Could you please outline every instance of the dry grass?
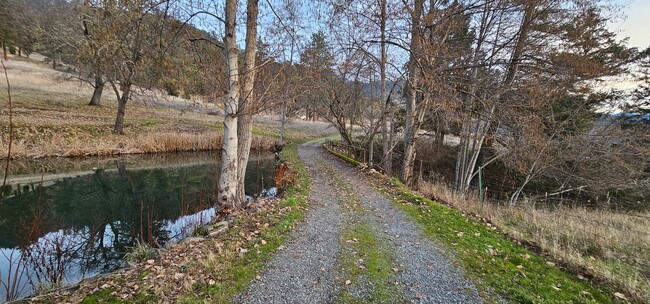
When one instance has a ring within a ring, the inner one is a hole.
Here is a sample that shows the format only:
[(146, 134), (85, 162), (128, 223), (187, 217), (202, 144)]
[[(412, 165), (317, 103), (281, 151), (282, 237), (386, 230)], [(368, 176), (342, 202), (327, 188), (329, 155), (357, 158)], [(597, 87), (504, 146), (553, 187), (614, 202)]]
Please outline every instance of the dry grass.
[[(125, 127), (126, 135), (118, 136), (111, 133), (116, 113), (116, 102), (111, 90), (105, 88), (101, 107), (86, 106), (92, 92), (90, 86), (73, 80), (65, 80), (71, 75), (50, 69), (49, 66), (24, 60), (11, 60), (7, 62), (9, 77), (12, 84), (14, 135), (12, 158), (38, 158), (55, 156), (66, 157), (82, 156), (151, 153), (161, 152), (218, 150), (221, 144), (222, 132), (221, 117), (177, 109), (181, 102), (174, 100), (164, 100), (152, 95), (138, 97), (127, 105)], [(271, 116), (264, 119), (256, 118), (256, 136), (252, 144), (252, 149), (269, 149), (278, 136), (279, 125)], [(0, 80), (0, 158), (6, 158), (8, 143), (8, 107), (6, 95), (6, 84)], [(302, 122), (288, 125), (288, 136), (294, 138), (312, 137), (320, 131), (334, 132), (320, 125), (315, 128), (306, 128)], [(169, 105), (164, 107), (155, 104)]]
[(511, 208), (491, 202), (486, 202), (483, 207), (475, 194), (465, 196), (459, 195), (444, 185), (421, 182), (418, 187), (421, 193), (469, 213), (480, 215), (517, 239), (525, 240), (536, 244), (553, 258), (582, 275), (589, 275), (608, 284), (630, 298), (642, 302), (650, 299), (650, 213), (634, 214), (618, 213), (610, 210), (560, 207), (552, 209), (535, 207), (532, 202), (523, 202), (519, 207)]

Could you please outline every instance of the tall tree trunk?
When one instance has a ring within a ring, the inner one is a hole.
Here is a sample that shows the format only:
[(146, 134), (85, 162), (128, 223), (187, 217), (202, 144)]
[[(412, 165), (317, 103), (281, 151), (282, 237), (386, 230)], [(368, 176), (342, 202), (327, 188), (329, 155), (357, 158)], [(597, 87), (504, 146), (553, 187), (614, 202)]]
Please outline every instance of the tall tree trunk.
[(118, 100), (118, 106), (115, 124), (114, 126), (113, 133), (115, 134), (124, 135), (124, 123), (125, 111), (126, 105), (130, 97), (131, 84), (127, 84), (123, 86), (124, 90), (123, 90), (122, 94)]
[(220, 176), (218, 186), (218, 202), (223, 206), (236, 210), (241, 208), (243, 202), (237, 195), (238, 172), (237, 168), (238, 136), (237, 131), (238, 119), (237, 114), (238, 110), (240, 87), (239, 80), (238, 53), (236, 41), (236, 24), (237, 0), (226, 0), (225, 11), (226, 20), (225, 25), (224, 50), (227, 61), (226, 68), (228, 81), (226, 98), (224, 100), (224, 131), (222, 151), (222, 160)]
[(256, 58), (257, 27), (258, 11), (258, 0), (247, 0), (247, 11), (245, 51), (245, 59), (242, 78), (242, 95), (240, 99), (239, 109), (240, 113), (238, 121), (238, 134), (239, 138), (238, 149), (238, 176), (237, 195), (243, 202), (245, 199), (245, 178), (252, 140), (252, 118), (254, 107), (254, 85), (256, 70), (255, 64)]
[(419, 129), (417, 104), (418, 94), (418, 84), (419, 80), (417, 63), (419, 51), (420, 29), (420, 20), (423, 12), (424, 0), (416, 0), (414, 4), (414, 8), (411, 14), (411, 27), (410, 58), (408, 66), (409, 78), (409, 96), (406, 102), (406, 121), (404, 139), (404, 156), (402, 164), (402, 173), (400, 179), (407, 185), (410, 181), (412, 176), (415, 157), (415, 137)]
[(385, 36), (386, 32), (386, 18), (387, 20), (386, 9), (387, 4), (385, 0), (381, 0), (380, 21), (380, 47), (381, 51), (380, 58), (380, 82), (381, 98), (385, 105), (384, 112), (382, 116), (382, 166), (387, 174), (390, 175), (392, 170), (392, 156), (389, 132), (391, 122), (388, 117), (388, 112), (390, 109), (390, 105), (386, 90), (386, 66), (387, 62), (386, 45), (386, 40)]
[(434, 151), (438, 154), (441, 155), (443, 152), (444, 143), (445, 129), (444, 118), (442, 117), (442, 113), (439, 113), (437, 120), (436, 128), (435, 141), (435, 147)]
[[(463, 130), (461, 134), (461, 140), (458, 148), (455, 183), (455, 187), (456, 191), (464, 193), (468, 191), (472, 180), (475, 175), (474, 169), (485, 142), (490, 132), (495, 132), (496, 128), (492, 127), (492, 121), (497, 103), (502, 101), (503, 93), (511, 88), (514, 81), (527, 39), (534, 16), (535, 8), (535, 1), (528, 1), (524, 6), (524, 13), (516, 39), (514, 49), (508, 64), (506, 72), (501, 84), (502, 92), (494, 97), (494, 101), (489, 111), (485, 112), (477, 118), (473, 118), (470, 113), (466, 114), (466, 119), (463, 123)], [(485, 36), (485, 27), (488, 21), (485, 15), (487, 11), (487, 2), (482, 22), (481, 31), (477, 45), (475, 49), (473, 61), (476, 63), (478, 59), (478, 52)], [(474, 95), (476, 91), (475, 83), (478, 71), (475, 67), (470, 82), (471, 83), (469, 98), (465, 108), (469, 109), (473, 108)]]
[(286, 115), (287, 109), (285, 108), (287, 108), (286, 104), (283, 103), (283, 106), (281, 110), (280, 119), (281, 124), (280, 135), (280, 145), (284, 145), (285, 137), (285, 127), (287, 120), (287, 113)]
[(88, 105), (95, 106), (99, 106), (100, 104), (101, 98), (103, 91), (105, 83), (104, 82), (101, 75), (97, 74), (95, 76), (94, 92)]

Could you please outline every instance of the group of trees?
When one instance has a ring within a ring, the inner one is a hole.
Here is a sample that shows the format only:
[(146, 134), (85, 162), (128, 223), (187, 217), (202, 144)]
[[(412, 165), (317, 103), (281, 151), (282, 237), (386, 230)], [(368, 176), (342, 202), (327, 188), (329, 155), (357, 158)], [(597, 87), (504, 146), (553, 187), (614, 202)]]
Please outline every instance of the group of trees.
[(127, 104), (136, 88), (161, 88), (173, 95), (183, 94), (186, 98), (194, 93), (212, 97), (223, 91), (223, 73), (224, 60), (220, 56), (221, 46), (215, 34), (196, 28), (190, 24), (191, 19), (186, 20), (174, 1), (115, 1), (97, 0), (77, 1), (55, 0), (7, 0), (0, 3), (0, 40), (5, 51), (9, 49), (19, 55), (27, 55), (35, 51), (47, 57), (55, 70), (64, 65), (76, 73), (76, 77), (94, 87), (94, 92), (90, 98), (89, 105), (99, 105), (106, 88), (115, 94), (118, 106), (113, 132), (117, 134), (124, 134), (124, 117)]
[[(504, 167), (508, 177), (508, 199), (513, 206), (531, 185), (552, 195), (587, 188), (597, 195), (613, 192), (636, 192), (648, 178), (648, 152), (647, 123), (625, 121), (627, 114), (615, 119), (596, 110), (604, 104), (623, 99), (636, 100), (634, 112), (647, 112), (648, 85), (628, 95), (596, 88), (610, 76), (632, 75), (647, 83), (648, 51), (628, 47), (607, 28), (612, 9), (606, 1), (568, 0), (325, 0), (309, 3), (249, 0), (241, 8), (237, 0), (223, 2), (125, 1), (6, 0), (0, 10), (0, 39), (4, 46), (14, 46), (26, 53), (37, 50), (57, 62), (75, 63), (81, 77), (96, 88), (89, 104), (98, 105), (105, 86), (111, 87), (119, 103), (114, 132), (122, 135), (126, 105), (136, 87), (164, 87), (170, 94), (203, 95), (223, 102), (225, 127), (219, 200), (234, 210), (243, 206), (243, 181), (251, 139), (252, 115), (264, 110), (280, 114), (283, 127), (290, 116), (300, 113), (307, 119), (325, 119), (334, 125), (346, 143), (367, 151), (367, 159), (407, 183), (414, 183), (415, 163), (434, 156), (417, 153), (427, 138), (422, 133), (436, 134), (429, 142), (437, 153), (450, 153), (444, 146), (445, 136), (457, 137), (452, 177), (445, 180), (463, 194), (475, 187), (478, 171)], [(195, 27), (199, 17), (210, 19), (209, 27), (220, 30), (208, 33)], [(237, 36), (245, 32), (243, 46)]]
[[(625, 121), (627, 114), (614, 119), (612, 115), (596, 113), (598, 109), (614, 101), (636, 99), (635, 113), (647, 111), (647, 91), (638, 90), (632, 94), (598, 88), (607, 78), (629, 75), (647, 60), (649, 51), (629, 47), (608, 29), (610, 11), (606, 1), (559, 0), (475, 0), (455, 1), (433, 0), (393, 1), (389, 0), (329, 1), (331, 35), (325, 44), (317, 34), (307, 48), (319, 48), (323, 54), (318, 58), (331, 60), (329, 64), (318, 63), (322, 82), (329, 94), (311, 98), (321, 115), (335, 125), (346, 142), (373, 153), (375, 137), (381, 135), (380, 166), (390, 174), (395, 164), (402, 168), (396, 173), (404, 183), (413, 183), (416, 157), (424, 161), (433, 155), (416, 155), (416, 150), (425, 143), (424, 131), (434, 132), (435, 137), (427, 142), (442, 147), (445, 135), (458, 137), (453, 177), (447, 181), (459, 192), (466, 193), (476, 187), (478, 171), (494, 167), (505, 168), (509, 183), (504, 190), (511, 206), (515, 205), (525, 190), (535, 184), (535, 192), (553, 195), (582, 190), (601, 197), (617, 194), (632, 196), (635, 204), (647, 194), (649, 145), (647, 118), (632, 125)], [(393, 162), (395, 152), (399, 154), (399, 165)], [(309, 67), (309, 56), (302, 59)]]

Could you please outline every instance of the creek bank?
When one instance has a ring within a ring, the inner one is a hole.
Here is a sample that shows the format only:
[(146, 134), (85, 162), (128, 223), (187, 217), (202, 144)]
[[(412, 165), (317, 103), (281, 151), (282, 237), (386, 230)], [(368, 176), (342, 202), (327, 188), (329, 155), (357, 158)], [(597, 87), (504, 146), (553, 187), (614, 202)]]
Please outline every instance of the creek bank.
[(227, 303), (253, 279), (273, 253), (282, 249), (281, 245), (286, 235), (303, 216), (306, 209), (306, 195), (309, 190), (309, 178), (304, 167), (298, 158), (295, 144), (283, 149), (282, 157), (291, 161), (291, 171), (298, 171), (298, 179), (295, 185), (287, 188), (282, 199), (263, 199), (241, 211), (213, 221), (204, 232), (204, 236), (196, 237), (174, 245), (168, 249), (160, 252), (160, 259), (149, 259), (139, 263), (128, 269), (122, 269), (112, 274), (80, 283), (74, 290), (59, 290), (25, 300), (30, 303), (70, 302), (75, 303), (119, 302), (132, 303), (141, 301), (172, 303), (182, 301), (210, 301)]

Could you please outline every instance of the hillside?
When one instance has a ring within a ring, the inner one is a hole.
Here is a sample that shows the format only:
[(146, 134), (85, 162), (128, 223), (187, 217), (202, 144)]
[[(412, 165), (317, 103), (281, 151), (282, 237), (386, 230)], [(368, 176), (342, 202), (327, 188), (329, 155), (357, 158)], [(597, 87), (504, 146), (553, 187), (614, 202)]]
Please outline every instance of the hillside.
[[(52, 69), (51, 65), (43, 62), (43, 56), (34, 53), (30, 58), (14, 57), (5, 63), (11, 86), (14, 136), (11, 158), (27, 157), (34, 158), (53, 156), (83, 156), (178, 151), (218, 150), (222, 129), (219, 106), (199, 100), (188, 100), (166, 95), (161, 92), (139, 89), (126, 109), (126, 136), (120, 136), (111, 134), (117, 108), (115, 96), (107, 87), (102, 96), (102, 107), (87, 106), (93, 88), (87, 83), (78, 80), (75, 74)], [(332, 134), (334, 130), (319, 122), (303, 122), (297, 121), (287, 125), (287, 137), (292, 138), (302, 138)], [(255, 133), (266, 138), (256, 140), (254, 148), (269, 148), (276, 139), (267, 135), (276, 134), (280, 127), (276, 117), (257, 115)], [(0, 123), (3, 129), (0, 141), (0, 157), (6, 158), (8, 144), (9, 122), (6, 81), (1, 81), (0, 86)]]

